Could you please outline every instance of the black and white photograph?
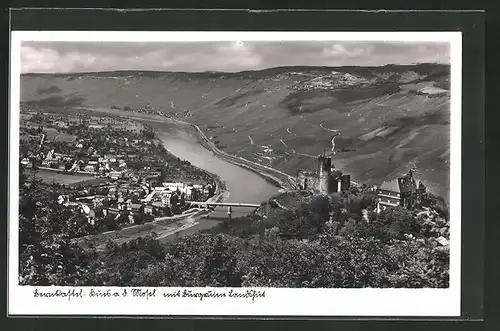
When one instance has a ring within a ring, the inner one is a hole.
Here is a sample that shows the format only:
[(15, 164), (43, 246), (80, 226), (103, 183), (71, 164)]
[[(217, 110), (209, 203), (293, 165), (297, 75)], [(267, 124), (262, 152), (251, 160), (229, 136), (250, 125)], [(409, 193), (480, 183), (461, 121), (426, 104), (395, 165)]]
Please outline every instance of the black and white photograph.
[[(26, 293), (33, 305), (9, 303), (30, 313), (130, 313), (137, 302), (124, 303), (121, 308), (109, 302), (126, 301), (121, 293), (148, 299), (140, 302), (141, 313), (167, 314), (205, 313), (282, 314), (285, 310), (304, 315), (347, 314), (379, 315), (389, 306), (396, 315), (460, 313), (460, 180), (461, 176), (460, 33), (368, 33), (207, 32), (151, 34), (144, 32), (22, 32), (13, 38), (10, 171), (9, 222), (9, 281), (11, 293)], [(46, 291), (58, 287), (58, 296), (76, 296), (58, 301)], [(371, 296), (392, 301), (386, 305), (367, 300)], [(315, 310), (313, 300), (334, 303)], [(108, 297), (109, 301), (95, 302), (96, 297)]]

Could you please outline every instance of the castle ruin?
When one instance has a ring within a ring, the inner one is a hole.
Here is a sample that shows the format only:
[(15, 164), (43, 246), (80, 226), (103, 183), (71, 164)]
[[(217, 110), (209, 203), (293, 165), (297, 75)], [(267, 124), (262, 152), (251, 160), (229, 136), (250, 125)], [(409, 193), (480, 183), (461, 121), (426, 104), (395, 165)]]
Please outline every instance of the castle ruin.
[(319, 194), (327, 194), (344, 191), (350, 188), (350, 175), (345, 175), (340, 171), (335, 169), (335, 167), (332, 163), (332, 157), (324, 153), (318, 156), (318, 168), (317, 172), (310, 172), (302, 170), (299, 170), (297, 177), (297, 181), (301, 190), (309, 190)]

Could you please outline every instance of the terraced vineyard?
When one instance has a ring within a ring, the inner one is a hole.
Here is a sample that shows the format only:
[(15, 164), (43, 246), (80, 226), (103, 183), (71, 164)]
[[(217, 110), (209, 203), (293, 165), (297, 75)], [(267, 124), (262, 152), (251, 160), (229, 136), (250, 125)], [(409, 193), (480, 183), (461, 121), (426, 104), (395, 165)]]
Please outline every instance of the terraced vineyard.
[(376, 184), (407, 171), (411, 167), (417, 167), (419, 175), (433, 192), (447, 198), (449, 186), (450, 101), (449, 82), (449, 65), (422, 64), (405, 66), (393, 65), (381, 67), (286, 67), (236, 73), (116, 72), (69, 74), (27, 74), (22, 76), (21, 101), (29, 107), (89, 108), (154, 109), (197, 125), (223, 151), (285, 172), (293, 176), (299, 168), (315, 170), (316, 164), (315, 156), (331, 147), (332, 130), (339, 133), (335, 140), (337, 153), (334, 159), (335, 166), (351, 174), (354, 181)]

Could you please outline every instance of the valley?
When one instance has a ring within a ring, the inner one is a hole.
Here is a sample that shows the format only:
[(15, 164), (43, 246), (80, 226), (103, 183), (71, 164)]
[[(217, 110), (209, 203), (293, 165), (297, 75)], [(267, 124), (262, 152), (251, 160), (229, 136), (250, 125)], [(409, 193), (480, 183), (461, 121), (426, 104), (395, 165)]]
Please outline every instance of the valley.
[(285, 67), (234, 73), (204, 72), (200, 73), (131, 71), (69, 74), (26, 74), (21, 76), (21, 102), (27, 107), (40, 108), (82, 108), (153, 109), (197, 126), (222, 151), (295, 176), (299, 169), (315, 170), (318, 154), (331, 149), (331, 139), (334, 132), (339, 134), (335, 139), (337, 153), (333, 160), (334, 165), (344, 172), (350, 173), (355, 182), (378, 185), (383, 181), (402, 174), (412, 167), (417, 168), (417, 175), (425, 181), (429, 190), (448, 199), (449, 179), (450, 109), (449, 66), (434, 64), (390, 65), (382, 67)]

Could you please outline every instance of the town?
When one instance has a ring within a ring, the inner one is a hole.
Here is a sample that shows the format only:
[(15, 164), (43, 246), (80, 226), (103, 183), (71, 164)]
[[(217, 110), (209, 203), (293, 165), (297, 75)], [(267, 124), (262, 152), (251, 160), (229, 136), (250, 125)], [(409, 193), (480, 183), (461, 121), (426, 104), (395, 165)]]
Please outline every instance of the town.
[(20, 133), (20, 155), (21, 171), (29, 177), (41, 179), (45, 184), (57, 187), (54, 198), (57, 204), (84, 215), (90, 227), (95, 229), (91, 233), (118, 229), (133, 224), (138, 224), (183, 213), (191, 207), (185, 201), (205, 201), (216, 194), (217, 185), (213, 176), (177, 158), (166, 150), (151, 128), (133, 121), (109, 117), (89, 116), (84, 113), (72, 116), (23, 109), (21, 114)]

